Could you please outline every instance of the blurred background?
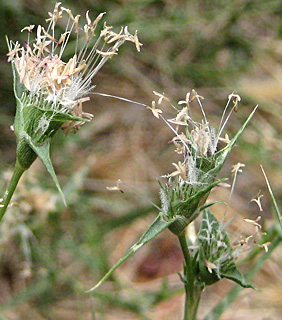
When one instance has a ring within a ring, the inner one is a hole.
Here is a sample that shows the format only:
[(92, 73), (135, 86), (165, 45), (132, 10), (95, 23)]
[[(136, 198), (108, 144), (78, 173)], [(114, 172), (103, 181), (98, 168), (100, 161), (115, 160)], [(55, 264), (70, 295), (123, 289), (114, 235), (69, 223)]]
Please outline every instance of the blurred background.
[[(157, 178), (174, 170), (172, 163), (181, 160), (169, 142), (173, 136), (169, 128), (142, 106), (93, 94), (85, 109), (95, 115), (93, 121), (84, 125), (77, 134), (71, 134), (66, 138), (60, 131), (52, 141), (52, 160), (68, 203), (65, 207), (42, 163), (38, 159), (23, 177), (13, 199), (14, 204), (7, 213), (1, 227), (0, 244), (0, 319), (34, 320), (49, 319), (181, 319), (184, 297), (181, 283), (176, 271), (182, 271), (182, 256), (177, 240), (168, 232), (164, 232), (118, 269), (110, 280), (92, 295), (86, 294), (86, 290), (93, 286), (117, 259), (140, 237), (158, 213), (150, 202), (159, 203)], [(122, 97), (150, 105), (155, 97), (152, 90), (165, 93), (175, 105), (193, 89), (206, 98), (203, 103), (209, 122), (217, 127), (229, 94), (235, 91), (242, 97), (238, 112), (233, 114), (226, 130), (231, 138), (255, 106), (260, 105), (258, 110), (231, 154), (221, 173), (221, 177), (230, 177), (231, 166), (239, 162), (246, 165), (238, 179), (228, 214), (233, 219), (228, 228), (232, 242), (253, 232), (252, 225), (245, 223), (243, 218), (254, 219), (261, 215), (264, 229), (268, 230), (276, 221), (272, 203), (259, 165), (263, 164), (280, 207), (282, 194), (281, 159), (282, 41), (282, 0), (259, 1), (237, 0), (233, 1), (135, 0), (80, 0), (64, 1), (62, 5), (81, 15), (89, 9), (92, 19), (102, 12), (107, 12), (104, 19), (118, 31), (121, 26), (128, 25), (132, 34), (136, 29), (143, 45), (140, 54), (130, 42), (120, 48), (119, 53), (102, 68), (94, 79), (95, 91)], [(7, 50), (5, 34), (12, 40), (23, 43), (25, 36), (19, 30), (30, 24), (45, 24), (46, 13), (53, 10), (54, 1), (26, 0), (1, 0), (0, 5), (0, 190), (3, 194), (12, 172), (15, 161), (15, 138), (11, 128), (15, 111), (15, 101), (12, 90), (12, 72), (6, 56)], [(276, 249), (257, 274), (253, 282), (261, 291), (246, 289), (220, 319), (282, 319), (282, 270), (282, 246)], [(223, 280), (205, 289), (197, 318), (203, 319), (234, 284)], [(212, 200), (228, 200), (229, 190), (217, 189), (210, 195)], [(114, 185), (118, 179), (124, 180), (123, 193), (109, 192), (105, 187)], [(263, 213), (252, 200), (261, 189)], [(223, 204), (212, 208), (218, 219), (224, 210)], [(201, 119), (196, 103), (192, 110), (195, 117)], [(242, 266), (241, 270), (245, 273), (252, 264)], [(172, 110), (164, 108), (165, 115), (169, 115)]]

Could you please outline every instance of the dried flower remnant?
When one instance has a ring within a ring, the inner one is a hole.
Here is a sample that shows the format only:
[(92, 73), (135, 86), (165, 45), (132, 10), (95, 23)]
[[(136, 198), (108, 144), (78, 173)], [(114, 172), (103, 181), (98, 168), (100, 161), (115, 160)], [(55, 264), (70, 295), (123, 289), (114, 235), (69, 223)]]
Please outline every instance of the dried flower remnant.
[(173, 124), (177, 125), (176, 130), (177, 131), (179, 130), (179, 126), (187, 126), (188, 122), (188, 121), (190, 118), (188, 114), (188, 107), (184, 107), (184, 108), (180, 110), (177, 114), (175, 118), (169, 119), (167, 121)]
[(205, 259), (204, 261), (209, 272), (210, 273), (212, 274), (214, 269), (215, 271), (217, 268), (217, 266), (213, 263), (210, 262)]
[(170, 174), (171, 178), (172, 177), (179, 175), (184, 181), (186, 178), (187, 174), (186, 172), (187, 168), (187, 164), (185, 164), (183, 165), (179, 160), (178, 164), (172, 163), (172, 164), (177, 170)]
[(272, 243), (270, 242), (265, 242), (267, 243), (259, 244), (258, 243), (258, 247), (264, 248), (265, 252), (268, 252), (268, 246)]
[(155, 96), (159, 97), (157, 104), (159, 105), (164, 101), (170, 102), (170, 99), (168, 97), (167, 98), (163, 92), (162, 94), (155, 91), (153, 91), (154, 95), (157, 95)]
[(241, 100), (241, 97), (237, 94), (234, 92), (228, 96), (229, 99), (233, 101), (234, 107), (234, 112), (237, 112), (238, 110), (238, 104)]
[(253, 225), (255, 229), (253, 233), (246, 237), (241, 236), (240, 238), (233, 243), (233, 247), (240, 253), (243, 247), (245, 249), (243, 250), (248, 250), (250, 248), (254, 245), (256, 245), (259, 247), (264, 248), (265, 252), (269, 251), (268, 250), (268, 245), (271, 243), (269, 242), (258, 244), (262, 237), (263, 236), (267, 234), (262, 230), (262, 225), (258, 222), (261, 220), (261, 216), (258, 216), (255, 220), (251, 219), (242, 219), (246, 222)]
[[(21, 175), (34, 161), (38, 157), (42, 160), (61, 194), (61, 190), (51, 162), (49, 152), (50, 140), (61, 127), (66, 135), (78, 130), (82, 124), (92, 119), (93, 115), (83, 111), (83, 104), (90, 99), (89, 97), (95, 86), (91, 83), (94, 77), (107, 60), (116, 55), (120, 46), (126, 41), (133, 42), (139, 52), (141, 46), (136, 31), (134, 35), (130, 34), (127, 27), (121, 28), (119, 33), (114, 32), (111, 26), (104, 25), (101, 32), (96, 35), (96, 28), (104, 13), (99, 14), (95, 21), (91, 20), (89, 11), (86, 12), (85, 19), (86, 23), (80, 25), (80, 15), (74, 16), (70, 9), (63, 7), (59, 1), (55, 6), (53, 12), (49, 12), (49, 18), (45, 21), (49, 24), (45, 27), (38, 24), (37, 28), (33, 25), (23, 28), (21, 32), (27, 32), (27, 40), (22, 47), (18, 42), (7, 41), (9, 49), (8, 60), (12, 64), (14, 81), (14, 90), (17, 106), (15, 121), (13, 126), (17, 141), (17, 160), (14, 174), (3, 201), (4, 206), (0, 211), (0, 220), (4, 214)], [(72, 57), (66, 60), (69, 44), (75, 47), (75, 52)], [(57, 25), (62, 22), (66, 26), (65, 31), (58, 36)]]
[(254, 225), (256, 231), (255, 234), (257, 234), (261, 232), (262, 227), (259, 223), (260, 219), (261, 221), (261, 216), (257, 216), (259, 217), (255, 220), (245, 218), (247, 219), (244, 219), (245, 222), (250, 223), (253, 225)]
[(151, 107), (149, 106), (145, 107), (150, 110), (151, 110), (154, 116), (159, 119), (161, 114), (164, 112), (162, 110), (157, 108), (156, 105), (161, 105), (163, 101), (165, 101), (170, 102), (169, 98), (167, 98), (162, 92), (162, 94), (155, 91), (153, 91), (154, 95), (156, 95), (158, 97), (158, 101), (152, 101)]
[(185, 149), (182, 142), (186, 142), (184, 143), (188, 144), (190, 143), (190, 139), (189, 141), (184, 133), (180, 133), (179, 137), (177, 136), (176, 136), (170, 141), (174, 144), (175, 148), (175, 152), (179, 154), (183, 154), (185, 150)]
[(219, 136), (218, 140), (223, 142), (227, 144), (231, 143), (230, 142), (230, 140), (228, 134), (225, 134), (224, 138), (220, 137)]

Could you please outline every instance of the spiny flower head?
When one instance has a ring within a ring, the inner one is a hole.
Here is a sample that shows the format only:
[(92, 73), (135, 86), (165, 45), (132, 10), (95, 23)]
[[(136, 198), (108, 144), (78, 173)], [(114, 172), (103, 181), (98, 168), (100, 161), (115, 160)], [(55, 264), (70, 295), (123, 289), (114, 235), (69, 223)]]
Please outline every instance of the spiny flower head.
[[(48, 24), (46, 28), (40, 25), (36, 27), (33, 25), (23, 28), (22, 32), (28, 32), (27, 40), (22, 48), (18, 42), (9, 41), (8, 61), (12, 62), (15, 68), (16, 76), (17, 95), (20, 100), (25, 100), (25, 104), (30, 104), (44, 110), (51, 110), (53, 114), (60, 113), (70, 114), (81, 119), (70, 119), (62, 126), (67, 135), (72, 129), (77, 128), (86, 120), (92, 118), (91, 114), (82, 112), (82, 104), (89, 99), (88, 95), (93, 91), (92, 79), (107, 60), (117, 54), (119, 47), (126, 41), (134, 42), (139, 51), (141, 45), (138, 40), (137, 33), (131, 35), (126, 27), (121, 29), (120, 33), (116, 33), (105, 23), (101, 33), (96, 37), (96, 28), (104, 13), (100, 14), (93, 22), (87, 10), (84, 25), (80, 26), (80, 15), (74, 16), (70, 9), (62, 7), (60, 3), (56, 3), (54, 11), (49, 13)], [(76, 37), (74, 55), (67, 61), (63, 58), (73, 33)], [(38, 125), (41, 131), (48, 127), (46, 121), (50, 121), (50, 117), (45, 114), (45, 118)], [(56, 27), (60, 21), (66, 24), (65, 31), (59, 35)]]
[[(175, 135), (171, 141), (175, 147), (175, 151), (181, 156), (182, 160), (177, 163), (172, 163), (176, 170), (169, 174), (162, 177), (169, 179), (165, 183), (161, 185), (160, 192), (160, 196), (162, 204), (162, 210), (164, 217), (171, 218), (179, 216), (183, 223), (187, 225), (196, 218), (199, 213), (199, 209), (203, 207), (212, 188), (222, 181), (216, 180), (216, 176), (219, 172), (227, 156), (243, 129), (242, 127), (237, 135), (230, 141), (227, 134), (224, 139), (220, 138), (224, 128), (232, 112), (238, 108), (238, 102), (241, 98), (236, 94), (231, 94), (225, 107), (218, 130), (209, 124), (201, 102), (203, 98), (193, 89), (191, 99), (191, 94), (187, 93), (186, 98), (177, 103), (185, 106), (180, 110), (171, 104), (176, 112), (176, 117), (167, 120), (163, 115), (160, 106), (163, 100), (170, 101), (163, 94), (155, 93), (159, 100), (153, 104), (155, 106), (152, 111), (155, 116), (158, 109), (157, 118), (162, 118), (171, 129)], [(190, 103), (194, 100), (198, 101), (203, 117), (200, 122), (193, 120)], [(228, 145), (218, 152), (218, 140), (224, 140)], [(234, 102), (230, 112), (227, 115), (227, 110), (232, 100)]]
[[(22, 47), (18, 42), (7, 41), (9, 49), (8, 60), (12, 65), (14, 81), (14, 90), (17, 106), (15, 120), (13, 128), (17, 139), (17, 156), (16, 167), (19, 172), (26, 171), (38, 156), (42, 160), (60, 192), (62, 193), (50, 159), (50, 139), (61, 127), (66, 135), (72, 131), (78, 130), (83, 123), (93, 118), (92, 114), (83, 112), (82, 107), (83, 103), (89, 100), (89, 96), (95, 86), (91, 83), (93, 78), (106, 61), (116, 55), (120, 46), (126, 41), (133, 42), (139, 52), (141, 46), (136, 33), (131, 36), (127, 27), (121, 28), (119, 33), (114, 32), (111, 27), (105, 24), (101, 31), (96, 36), (96, 28), (104, 13), (99, 14), (96, 19), (92, 20), (87, 10), (84, 24), (80, 25), (80, 15), (74, 16), (70, 9), (61, 6), (60, 2), (55, 5), (53, 12), (49, 12), (49, 17), (46, 21), (48, 27), (31, 25), (22, 29), (22, 32), (27, 32), (27, 40)], [(65, 24), (65, 31), (61, 34), (56, 26)], [(70, 58), (66, 57), (74, 46), (75, 52)]]
[(215, 217), (208, 208), (204, 212), (202, 221), (198, 236), (198, 239), (200, 246), (198, 250), (199, 255), (197, 260), (198, 266), (199, 278), (207, 285), (212, 284), (222, 278), (226, 278), (234, 281), (244, 287), (253, 287), (252, 285), (247, 283), (235, 263), (238, 251), (231, 246), (229, 237), (222, 223), (219, 223)]
[(209, 212), (205, 212), (202, 219), (201, 228), (198, 237), (198, 239), (201, 245), (202, 255), (202, 261), (205, 265), (207, 269), (210, 274), (214, 273), (217, 278), (221, 278), (220, 274), (228, 269), (234, 262), (233, 250), (230, 244), (229, 238), (227, 234), (224, 229), (223, 225), (218, 223), (214, 216)]

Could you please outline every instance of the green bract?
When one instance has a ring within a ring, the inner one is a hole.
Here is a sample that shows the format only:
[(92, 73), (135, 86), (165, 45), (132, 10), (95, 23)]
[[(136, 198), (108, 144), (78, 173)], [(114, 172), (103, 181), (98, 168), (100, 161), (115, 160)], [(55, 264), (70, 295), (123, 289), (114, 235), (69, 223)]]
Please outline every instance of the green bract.
[[(14, 125), (14, 130), (17, 142), (17, 162), (21, 167), (22, 169), (27, 170), (38, 156), (42, 160), (60, 192), (63, 195), (56, 176), (51, 162), (49, 153), (50, 145), (50, 139), (62, 126), (67, 121), (79, 121), (84, 122), (89, 120), (74, 116), (69, 113), (63, 113), (52, 109), (52, 104), (41, 101), (32, 103), (20, 82), (17, 73), (13, 68), (14, 84), (17, 107)], [(21, 93), (21, 97), (17, 95)]]
[(253, 288), (253, 286), (245, 281), (244, 277), (238, 269), (235, 263), (234, 255), (234, 251), (230, 243), (229, 237), (222, 224), (220, 224), (210, 210), (206, 209), (203, 214), (202, 222), (198, 236), (198, 240), (200, 244), (199, 253), (197, 261), (198, 265), (200, 278), (206, 285), (210, 285), (216, 282), (222, 278), (226, 278), (234, 281), (243, 287), (248, 288)]

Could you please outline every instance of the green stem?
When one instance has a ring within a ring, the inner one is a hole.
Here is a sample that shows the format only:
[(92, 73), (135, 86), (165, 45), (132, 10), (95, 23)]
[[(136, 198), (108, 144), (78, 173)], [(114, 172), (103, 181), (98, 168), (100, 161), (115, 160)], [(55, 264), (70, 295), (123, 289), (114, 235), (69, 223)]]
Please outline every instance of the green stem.
[(195, 320), (201, 296), (202, 287), (197, 285), (195, 281), (195, 276), (194, 274), (192, 261), (184, 232), (183, 232), (178, 236), (184, 258), (185, 263), (184, 267), (185, 301), (184, 320)]
[(12, 196), (21, 177), (25, 170), (22, 167), (17, 160), (14, 170), (13, 175), (9, 184), (4, 195), (1, 205), (3, 206), (0, 209), (0, 223), (5, 213), (10, 202)]

